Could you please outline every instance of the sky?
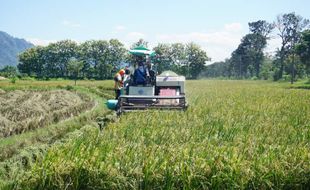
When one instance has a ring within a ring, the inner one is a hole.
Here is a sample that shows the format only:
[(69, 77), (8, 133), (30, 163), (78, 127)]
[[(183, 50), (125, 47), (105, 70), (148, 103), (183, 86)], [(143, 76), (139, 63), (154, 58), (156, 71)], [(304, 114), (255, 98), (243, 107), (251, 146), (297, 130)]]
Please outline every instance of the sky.
[[(230, 57), (232, 51), (236, 49), (242, 37), (248, 33), (248, 22), (260, 20), (264, 20), (271, 22), (276, 20), (277, 15), (287, 13), (294, 12), (302, 17), (310, 19), (310, 0), (211, 0), (157, 0), (155, 1), (145, 0), (35, 0), (0, 0), (0, 31), (6, 32), (15, 37), (23, 38), (37, 45), (46, 45), (49, 43), (66, 39), (71, 39), (80, 43), (89, 40), (108, 40), (112, 38), (117, 38), (128, 48), (133, 43), (137, 41), (141, 38), (149, 42), (150, 48), (155, 47), (158, 43), (193, 42), (197, 43), (206, 51), (212, 62), (221, 61)], [(275, 31), (268, 45), (266, 52), (270, 53), (274, 52), (279, 45), (279, 40)]]

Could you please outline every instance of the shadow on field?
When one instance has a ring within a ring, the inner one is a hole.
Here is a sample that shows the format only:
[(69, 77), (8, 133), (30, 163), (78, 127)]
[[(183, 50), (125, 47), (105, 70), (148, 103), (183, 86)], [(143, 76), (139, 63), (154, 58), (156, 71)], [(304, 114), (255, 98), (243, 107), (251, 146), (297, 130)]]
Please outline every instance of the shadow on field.
[(290, 87), (287, 89), (299, 89), (306, 90), (310, 90), (310, 86), (296, 86), (294, 87)]

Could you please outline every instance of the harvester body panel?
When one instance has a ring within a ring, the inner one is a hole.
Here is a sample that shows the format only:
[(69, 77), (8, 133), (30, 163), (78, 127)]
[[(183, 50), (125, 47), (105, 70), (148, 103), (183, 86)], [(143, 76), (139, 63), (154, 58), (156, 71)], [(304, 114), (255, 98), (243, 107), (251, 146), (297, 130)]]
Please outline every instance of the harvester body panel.
[(129, 86), (127, 89), (127, 95), (121, 95), (118, 99), (117, 111), (120, 113), (125, 112), (140, 110), (151, 109), (157, 109), (180, 110), (185, 110), (187, 107), (185, 96), (185, 76), (179, 76), (175, 74), (171, 75), (168, 71), (168, 73), (163, 73), (162, 75), (156, 76), (156, 80), (155, 85), (137, 86)]

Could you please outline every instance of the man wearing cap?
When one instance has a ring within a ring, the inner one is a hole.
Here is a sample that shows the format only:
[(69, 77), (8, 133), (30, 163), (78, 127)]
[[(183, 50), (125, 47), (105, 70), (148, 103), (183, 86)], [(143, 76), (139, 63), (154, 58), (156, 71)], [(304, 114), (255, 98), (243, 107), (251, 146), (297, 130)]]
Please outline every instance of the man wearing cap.
[(124, 79), (125, 71), (126, 70), (122, 69), (116, 73), (114, 77), (115, 85), (114, 84), (115, 92), (116, 96), (115, 99), (119, 99), (118, 98), (121, 94), (121, 88), (122, 90), (124, 83)]

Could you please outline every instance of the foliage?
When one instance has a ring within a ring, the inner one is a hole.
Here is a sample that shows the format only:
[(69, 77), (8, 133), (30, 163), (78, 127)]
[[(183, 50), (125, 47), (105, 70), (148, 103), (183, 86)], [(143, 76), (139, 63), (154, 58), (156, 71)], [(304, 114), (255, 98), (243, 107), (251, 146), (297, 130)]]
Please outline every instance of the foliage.
[(238, 47), (232, 54), (231, 62), (232, 64), (233, 69), (233, 73), (237, 74), (240, 77), (246, 77), (259, 76), (260, 69), (263, 59), (263, 50), (267, 44), (266, 39), (265, 37), (259, 34), (247, 34), (241, 41), (240, 45)]
[(224, 61), (220, 62), (216, 62), (210, 65), (206, 66), (206, 68), (205, 72), (202, 73), (202, 76), (204, 76), (208, 78), (212, 78), (225, 77), (230, 77), (229, 66), (230, 66), (229, 61), (231, 61), (227, 59)]
[(273, 79), (274, 72), (273, 69), (274, 69), (273, 66), (273, 60), (269, 57), (264, 57), (264, 58), (261, 68), (259, 75), (259, 78), (265, 80), (269, 80)]
[(74, 77), (75, 83), (76, 86), (76, 81), (79, 76), (79, 74), (84, 65), (82, 61), (78, 61), (74, 59), (73, 59), (69, 61), (68, 64), (67, 68), (70, 74)]
[[(167, 44), (163, 44), (159, 43), (156, 47), (153, 48), (156, 53), (156, 64), (155, 66), (157, 71), (160, 73), (166, 70), (174, 70), (173, 67), (175, 64), (173, 60), (172, 55), (174, 55), (174, 53), (172, 50), (172, 45)], [(177, 49), (180, 51), (181, 48)], [(184, 49), (183, 52), (181, 49), (182, 53), (184, 53)], [(176, 49), (175, 51), (177, 51)]]
[(183, 70), (183, 74), (189, 78), (196, 79), (203, 70), (204, 72), (206, 62), (211, 60), (209, 59), (205, 51), (201, 49), (201, 47), (194, 43), (190, 43), (186, 45), (186, 49), (185, 49), (187, 57), (186, 62), (181, 68), (184, 67), (186, 68)]
[(239, 78), (247, 78), (255, 76), (258, 78), (260, 74), (260, 70), (264, 59), (264, 55), (263, 51), (267, 44), (267, 40), (269, 39), (269, 35), (275, 26), (263, 20), (258, 21), (249, 23), (249, 28), (251, 33), (243, 37), (240, 44), (236, 50), (232, 54), (230, 64), (230, 69), (231, 69), (230, 73), (235, 76), (239, 76)]
[(269, 37), (269, 35), (275, 27), (275, 24), (273, 23), (268, 23), (267, 21), (263, 20), (259, 20), (255, 22), (252, 22), (248, 23), (250, 31), (254, 34), (258, 34), (268, 39)]
[[(279, 59), (279, 70), (277, 78), (278, 79), (282, 78), (282, 77), (285, 67), (284, 63), (286, 58), (290, 55), (295, 54), (294, 49), (295, 45), (297, 44), (300, 39), (301, 33), (309, 24), (309, 20), (297, 15), (294, 12), (286, 14), (280, 15), (277, 17), (276, 26), (279, 32), (278, 35), (280, 36), (281, 40), (281, 47), (278, 51), (277, 55), (278, 55), (277, 59)], [(294, 65), (292, 65), (291, 68), (292, 72), (294, 69)], [(292, 81), (294, 77), (293, 75), (292, 79)]]
[(305, 64), (309, 72), (310, 68), (310, 30), (306, 30), (302, 32), (301, 40), (296, 46), (296, 52), (300, 57), (301, 61)]
[(10, 79), (10, 82), (13, 84), (15, 84), (17, 80), (17, 79), (18, 78), (14, 77)]
[[(154, 69), (160, 73), (166, 70), (171, 70), (190, 78), (194, 79), (200, 77), (223, 77), (245, 79), (270, 79), (279, 80), (285, 75), (291, 75), (292, 82), (300, 78), (308, 76), (310, 72), (309, 59), (309, 30), (305, 30), (309, 25), (309, 20), (302, 17), (293, 12), (278, 16), (275, 22), (270, 23), (264, 20), (260, 20), (248, 23), (250, 33), (245, 35), (238, 46), (232, 53), (230, 58), (220, 63), (215, 63), (206, 67), (206, 62), (211, 60), (203, 49), (196, 44), (192, 43), (185, 44), (181, 43), (164, 44), (160, 43), (152, 49), (158, 54), (153, 61), (155, 62)], [(19, 56), (20, 63), (18, 68), (22, 75), (26, 74), (31, 77), (35, 77), (48, 80), (50, 78), (71, 78), (68, 67), (69, 60), (74, 59), (83, 62), (83, 67), (80, 72), (78, 78), (97, 79), (111, 79), (114, 73), (121, 68), (128, 65), (135, 65), (138, 58), (130, 54), (126, 54), (126, 50), (123, 44), (115, 39), (109, 41), (99, 40), (93, 40), (87, 41), (79, 45), (72, 41), (66, 40), (51, 44), (46, 47), (36, 47), (26, 51)], [(278, 35), (281, 39), (281, 46), (272, 57), (264, 52), (271, 33), (275, 27), (278, 31)], [(148, 42), (140, 38), (137, 42), (132, 44), (131, 49), (141, 45), (148, 47)], [(265, 59), (272, 59), (272, 64), (266, 64)]]
[(201, 49), (201, 47), (194, 43), (189, 43), (185, 45), (180, 43), (175, 43), (173, 44), (158, 44), (154, 49), (157, 55), (156, 59), (157, 71), (160, 73), (165, 70), (171, 70), (183, 75), (189, 78), (196, 78), (205, 70), (205, 66), (206, 62), (210, 60), (205, 51)]
[(18, 72), (17, 73), (17, 68), (13, 66), (6, 66), (2, 69), (0, 69), (0, 76), (3, 76), (9, 78), (13, 78), (17, 76)]
[(254, 22), (250, 22), (249, 25), (250, 33), (244, 36), (241, 40), (241, 42), (236, 50), (231, 53), (231, 58), (219, 63), (215, 63), (208, 66), (206, 72), (204, 72), (203, 76), (210, 77), (214, 76), (217, 77), (222, 77), (245, 78), (255, 78), (257, 79), (261, 77), (261, 69), (265, 58), (263, 50), (266, 47), (270, 32), (274, 29), (274, 25), (263, 20), (261, 20)]
[[(263, 20), (249, 23), (249, 27), (250, 33), (243, 37), (237, 49), (231, 54), (231, 58), (219, 63), (215, 63), (206, 67), (207, 69), (202, 76), (209, 77), (221, 77), (238, 78), (242, 79), (247, 78), (265, 79), (273, 78), (273, 80), (278, 80), (284, 78), (290, 78), (292, 83), (299, 78), (303, 78), (310, 74), (308, 48), (309, 44), (308, 42), (309, 30), (303, 30), (309, 26), (309, 20), (293, 13), (287, 13), (289, 14), (278, 15), (276, 23), (269, 23)], [(282, 40), (281, 47), (273, 57), (265, 53), (264, 50), (270, 37), (269, 35), (275, 27), (278, 29), (278, 34)], [(287, 77), (286, 75), (291, 75), (291, 77)]]
[(97, 41), (87, 41), (79, 45), (75, 41), (66, 40), (52, 43), (45, 47), (38, 46), (30, 49), (22, 53), (19, 57), (20, 63), (17, 67), (21, 73), (25, 73), (29, 76), (34, 76), (40, 78), (67, 78), (71, 76), (68, 69), (70, 60), (76, 60), (83, 63), (83, 67), (81, 69), (81, 77), (101, 79), (107, 79), (113, 76), (112, 70), (123, 60), (125, 52), (126, 51), (122, 43), (115, 39), (108, 41), (99, 40)]

